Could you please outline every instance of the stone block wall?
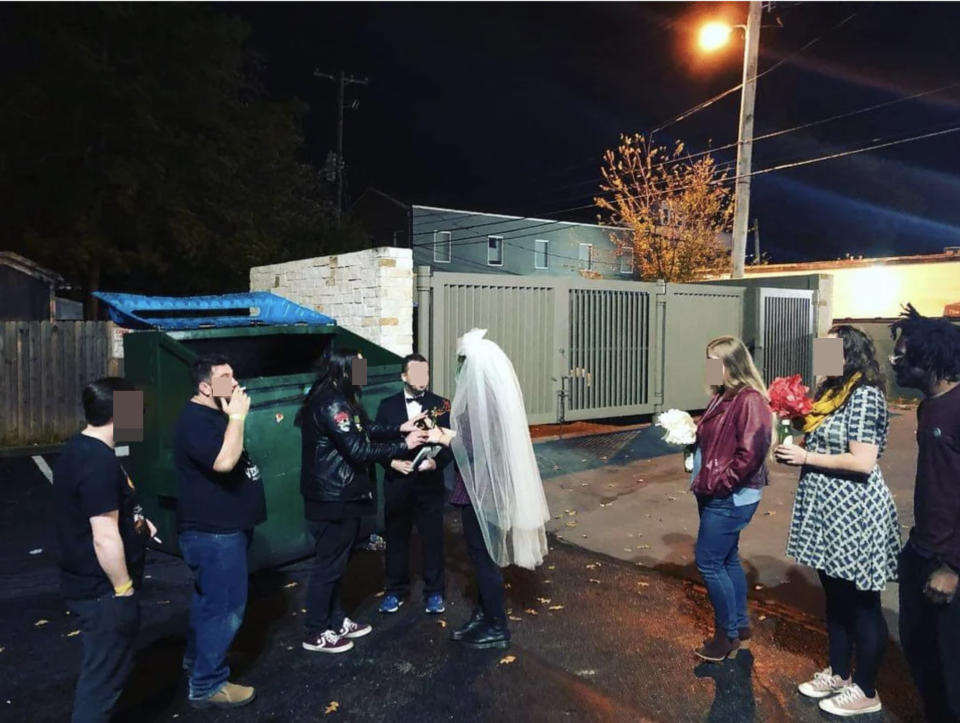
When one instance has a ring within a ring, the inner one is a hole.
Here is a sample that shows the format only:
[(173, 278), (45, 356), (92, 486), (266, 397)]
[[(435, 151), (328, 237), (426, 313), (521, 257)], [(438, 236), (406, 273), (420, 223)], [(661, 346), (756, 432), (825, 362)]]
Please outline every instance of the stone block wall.
[(250, 268), (250, 290), (271, 292), (334, 318), (339, 325), (397, 354), (404, 355), (413, 351), (414, 272), (411, 249), (384, 247), (357, 252), (306, 259), (271, 265)]

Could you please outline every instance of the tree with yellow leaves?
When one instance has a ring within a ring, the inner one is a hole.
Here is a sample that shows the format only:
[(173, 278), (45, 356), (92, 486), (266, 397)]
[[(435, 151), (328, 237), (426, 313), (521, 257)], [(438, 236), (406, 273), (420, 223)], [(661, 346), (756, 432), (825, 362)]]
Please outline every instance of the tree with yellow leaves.
[(725, 183), (726, 173), (720, 171), (710, 154), (693, 157), (685, 153), (684, 144), (678, 141), (670, 151), (640, 134), (621, 136), (619, 148), (605, 151), (601, 195), (595, 198), (596, 205), (607, 213), (598, 217), (601, 224), (625, 228), (631, 232), (627, 241), (613, 233), (611, 237), (620, 254), (633, 250), (636, 273), (641, 280), (662, 280), (670, 282), (690, 282), (728, 271), (729, 258), (719, 235), (730, 227), (733, 209), (730, 192)]

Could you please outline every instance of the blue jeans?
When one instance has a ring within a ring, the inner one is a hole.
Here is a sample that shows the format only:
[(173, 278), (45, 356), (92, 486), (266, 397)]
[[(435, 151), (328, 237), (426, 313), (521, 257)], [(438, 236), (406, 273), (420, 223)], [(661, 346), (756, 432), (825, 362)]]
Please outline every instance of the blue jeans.
[(193, 531), (182, 531), (179, 536), (179, 543), (184, 559), (194, 575), (194, 594), (192, 599), (184, 665), (189, 672), (189, 697), (194, 700), (206, 698), (216, 693), (229, 678), (230, 670), (226, 662), (226, 655), (243, 620), (247, 598), (248, 581), (247, 551), (251, 538), (249, 531), (222, 534)]
[(739, 533), (747, 526), (760, 503), (736, 507), (731, 497), (721, 498), (697, 495), (700, 523), (695, 550), (696, 565), (703, 578), (715, 611), (716, 630), (724, 632), (730, 638), (738, 637), (739, 628), (749, 626), (746, 577), (739, 558)]

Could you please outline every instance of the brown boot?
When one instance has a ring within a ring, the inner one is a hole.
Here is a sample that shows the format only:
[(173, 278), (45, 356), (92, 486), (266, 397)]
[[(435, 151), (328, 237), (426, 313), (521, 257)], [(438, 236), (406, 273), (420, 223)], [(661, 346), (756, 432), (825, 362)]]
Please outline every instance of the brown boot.
[(206, 698), (189, 700), (190, 705), (195, 708), (206, 708), (215, 707), (224, 708), (245, 706), (255, 700), (255, 689), (251, 687), (238, 685), (227, 681), (214, 693)]
[(720, 662), (734, 654), (740, 648), (740, 642), (738, 638), (729, 639), (724, 632), (718, 631), (712, 640), (702, 647), (695, 651), (697, 656), (707, 661), (714, 662)]

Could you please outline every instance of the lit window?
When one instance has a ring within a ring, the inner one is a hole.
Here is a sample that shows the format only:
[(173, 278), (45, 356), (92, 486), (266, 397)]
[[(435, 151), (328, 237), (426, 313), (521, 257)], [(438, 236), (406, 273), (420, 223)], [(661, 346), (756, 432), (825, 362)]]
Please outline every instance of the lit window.
[(620, 257), (620, 268), (619, 270), (621, 274), (633, 274), (634, 270), (634, 249), (631, 247), (627, 247), (622, 250)]
[(435, 263), (450, 263), (452, 256), (452, 233), (448, 231), (434, 231), (434, 253), (433, 255)]

